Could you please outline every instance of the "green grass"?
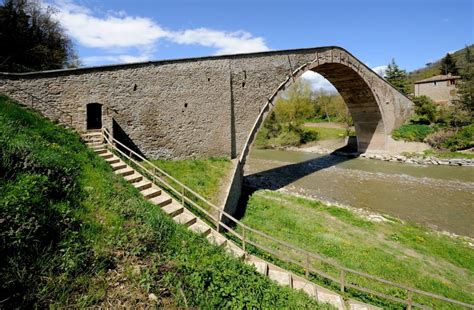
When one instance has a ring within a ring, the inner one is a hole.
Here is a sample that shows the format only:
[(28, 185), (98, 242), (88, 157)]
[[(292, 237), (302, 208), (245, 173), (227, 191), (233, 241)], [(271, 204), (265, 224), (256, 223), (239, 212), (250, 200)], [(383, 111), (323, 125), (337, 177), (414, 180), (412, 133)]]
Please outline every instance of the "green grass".
[(428, 125), (409, 124), (405, 124), (396, 129), (392, 133), (392, 137), (396, 140), (400, 140), (413, 141), (422, 142), (430, 133), (434, 132), (434, 129)]
[(123, 307), (138, 308), (153, 306), (147, 295), (153, 292), (158, 298), (157, 306), (176, 308), (317, 308), (321, 306), (305, 294), (282, 287), (261, 276), (252, 268), (229, 256), (220, 248), (210, 245), (205, 238), (189, 231), (183, 226), (176, 224), (157, 207), (144, 199), (137, 190), (115, 174), (107, 163), (85, 147), (78, 135), (53, 124), (35, 113), (22, 109), (5, 97), (0, 97), (0, 215), (2, 221), (0, 227), (0, 299), (2, 308), (80, 308), (89, 307), (118, 308)]
[[(309, 131), (316, 132), (319, 138), (319, 140), (330, 140), (343, 138), (347, 136), (347, 132), (345, 129), (339, 128), (331, 128), (317, 127), (313, 127), (305, 126), (305, 130)], [(350, 131), (350, 136), (355, 136), (355, 132)]]
[[(435, 233), (420, 227), (393, 219), (389, 222), (372, 222), (346, 209), (328, 206), (316, 201), (269, 191), (257, 191), (250, 199), (243, 222), (274, 237), (315, 253), (319, 253), (347, 267), (420, 289), (474, 304), (474, 250), (468, 246), (464, 240)], [(367, 281), (359, 277), (349, 276), (348, 281), (357, 281), (367, 287), (397, 295), (404, 299), (406, 293), (396, 290), (389, 291), (385, 286), (373, 281)], [(280, 248), (275, 243), (250, 234), (249, 238), (271, 248)], [(336, 270), (318, 262), (313, 265), (338, 277)], [(297, 259), (304, 259), (291, 251), (282, 250)], [(362, 298), (374, 302), (370, 295), (358, 294)], [(444, 304), (433, 303), (434, 308)], [(390, 304), (381, 303), (385, 307), (391, 307)], [(418, 295), (415, 300), (420, 300)], [(427, 298), (422, 300), (429, 302)]]
[(224, 182), (223, 182), (229, 174), (232, 167), (231, 159), (218, 157), (218, 158), (183, 160), (157, 160), (151, 161), (156, 165), (167, 173), (215, 204), (219, 203), (219, 193), (223, 190)]

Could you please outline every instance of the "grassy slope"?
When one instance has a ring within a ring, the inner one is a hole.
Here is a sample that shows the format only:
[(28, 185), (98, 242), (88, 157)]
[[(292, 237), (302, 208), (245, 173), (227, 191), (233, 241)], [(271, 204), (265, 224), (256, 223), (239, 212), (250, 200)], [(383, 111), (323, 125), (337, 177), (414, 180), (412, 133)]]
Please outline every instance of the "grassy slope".
[(207, 199), (214, 203), (219, 203), (219, 194), (224, 184), (223, 182), (229, 174), (232, 167), (231, 161), (226, 158), (210, 158), (208, 159), (182, 160), (154, 160), (153, 163), (175, 178)]
[[(329, 257), (347, 267), (362, 271), (404, 284), (474, 304), (474, 250), (461, 240), (437, 234), (416, 226), (397, 221), (377, 223), (365, 219), (345, 209), (326, 206), (318, 202), (270, 191), (258, 191), (251, 197), (243, 222), (252, 227), (256, 227), (270, 235), (313, 252)], [(275, 245), (252, 235), (252, 237), (271, 247)], [(384, 288), (375, 283), (365, 282), (370, 287)], [(330, 273), (335, 270), (327, 269)]]
[[(316, 302), (302, 293), (280, 287), (256, 273), (254, 269), (226, 255), (222, 249), (212, 246), (203, 238), (174, 223), (155, 206), (144, 200), (137, 190), (115, 175), (109, 166), (81, 143), (77, 134), (58, 127), (34, 113), (23, 110), (4, 97), (0, 97), (0, 140), (2, 144), (0, 178), (0, 229), (2, 260), (0, 267), (2, 307), (62, 307), (69, 306), (136, 307), (150, 305), (149, 292), (156, 295), (160, 306), (199, 307), (209, 308), (220, 307), (241, 308), (245, 305), (249, 307), (278, 308), (291, 306), (305, 308), (319, 307)], [(31, 220), (46, 232), (38, 235), (36, 226), (29, 230), (22, 230), (28, 222), (15, 223), (15, 218), (22, 216)], [(23, 242), (26, 250), (18, 254), (19, 244), (12, 241)], [(56, 171), (63, 172), (64, 179), (55, 179)], [(54, 236), (48, 236), (47, 231), (55, 228)], [(33, 232), (37, 238), (33, 240), (28, 238)], [(66, 193), (60, 197), (56, 193)]]

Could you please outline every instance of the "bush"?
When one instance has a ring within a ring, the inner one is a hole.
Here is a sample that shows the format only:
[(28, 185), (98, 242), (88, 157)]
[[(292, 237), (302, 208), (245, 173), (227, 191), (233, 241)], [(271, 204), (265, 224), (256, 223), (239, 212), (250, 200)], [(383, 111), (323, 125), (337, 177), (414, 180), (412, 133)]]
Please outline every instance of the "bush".
[(431, 147), (441, 149), (439, 148), (443, 148), (443, 146), (449, 138), (451, 138), (455, 133), (454, 129), (448, 128), (443, 128), (439, 130), (430, 134), (425, 138), (425, 142), (427, 142)]
[(446, 139), (442, 145), (446, 148), (452, 151), (459, 150), (468, 149), (474, 147), (474, 125), (469, 125), (462, 128), (454, 134)]
[(422, 124), (404, 124), (400, 128), (393, 130), (392, 137), (397, 140), (401, 140), (412, 141), (422, 142), (428, 135), (434, 131), (430, 126)]

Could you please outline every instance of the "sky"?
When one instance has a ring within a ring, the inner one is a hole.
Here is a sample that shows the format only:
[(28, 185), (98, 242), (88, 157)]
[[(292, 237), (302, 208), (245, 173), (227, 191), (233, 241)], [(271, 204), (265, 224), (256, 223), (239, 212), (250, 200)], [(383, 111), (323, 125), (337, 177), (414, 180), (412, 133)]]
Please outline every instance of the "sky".
[[(411, 71), (443, 57), (446, 53), (458, 50), (474, 42), (474, 0), (329, 0), (186, 0), (133, 0), (43, 0), (44, 4), (55, 8), (54, 17), (58, 19), (71, 38), (83, 65), (90, 66), (179, 58), (325, 46), (339, 46), (346, 49), (381, 75), (385, 67), (393, 57), (401, 68)], [(309, 74), (304, 77), (312, 81), (314, 87), (331, 88), (330, 84), (319, 76)]]

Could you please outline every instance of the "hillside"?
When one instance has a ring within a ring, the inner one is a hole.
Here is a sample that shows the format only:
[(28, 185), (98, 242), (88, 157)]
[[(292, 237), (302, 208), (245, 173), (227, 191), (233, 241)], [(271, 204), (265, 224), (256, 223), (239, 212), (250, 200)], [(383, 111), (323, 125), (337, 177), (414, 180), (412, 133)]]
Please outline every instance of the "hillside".
[(35, 113), (20, 107), (6, 97), (0, 95), (0, 240), (0, 308), (141, 308), (156, 307), (179, 308), (321, 308), (316, 302), (304, 293), (281, 287), (257, 273), (255, 269), (226, 254), (223, 249), (209, 244), (205, 238), (189, 231), (183, 226), (175, 223), (156, 206), (145, 200), (136, 189), (114, 173), (109, 165), (85, 146), (78, 134), (54, 124)]
[[(428, 66), (413, 71), (408, 74), (408, 78), (410, 85), (412, 92), (413, 90), (413, 86), (414, 82), (420, 80), (428, 78), (440, 74), (441, 62), (441, 58)], [(471, 45), (467, 47), (459, 50), (453, 53), (452, 55), (458, 65), (464, 61), (465, 54), (467, 48), (473, 49), (474, 45)]]

